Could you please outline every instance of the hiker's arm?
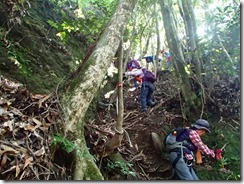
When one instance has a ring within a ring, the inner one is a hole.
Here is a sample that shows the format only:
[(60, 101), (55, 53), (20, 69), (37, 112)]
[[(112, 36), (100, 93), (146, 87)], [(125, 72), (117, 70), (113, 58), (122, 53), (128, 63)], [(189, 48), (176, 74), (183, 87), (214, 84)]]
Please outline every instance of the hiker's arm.
[(200, 136), (199, 135), (196, 131), (192, 130), (192, 132), (191, 130), (189, 136), (192, 142), (199, 150), (208, 155), (211, 155), (214, 159), (215, 155), (214, 150), (209, 149), (202, 141)]
[(138, 76), (142, 74), (142, 70), (140, 69), (133, 69), (132, 71), (128, 71), (124, 73), (126, 77), (127, 76)]

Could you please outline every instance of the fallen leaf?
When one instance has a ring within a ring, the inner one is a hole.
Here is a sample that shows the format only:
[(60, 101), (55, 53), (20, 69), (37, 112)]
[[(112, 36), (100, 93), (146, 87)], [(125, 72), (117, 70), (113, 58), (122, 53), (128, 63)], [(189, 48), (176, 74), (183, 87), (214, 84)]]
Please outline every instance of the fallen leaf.
[(41, 126), (42, 124), (40, 121), (35, 118), (32, 119), (35, 124), (36, 124), (35, 128), (37, 128)]
[(45, 132), (46, 131), (50, 130), (49, 129), (48, 127), (40, 127), (39, 129)]
[(34, 153), (35, 156), (41, 156), (45, 154), (45, 150), (43, 146), (41, 149), (35, 152)]
[(4, 153), (8, 152), (12, 153), (17, 154), (20, 152), (16, 150), (11, 147), (7, 146), (2, 144), (1, 146), (0, 144), (0, 150), (1, 148), (0, 153), (0, 155)]
[(6, 164), (7, 158), (7, 154), (3, 154), (1, 163), (1, 167), (2, 167)]
[(24, 128), (26, 130), (34, 131), (36, 128), (36, 127), (30, 124), (26, 124)]
[(26, 115), (22, 114), (22, 112), (20, 110), (14, 107), (11, 107), (11, 111), (12, 113), (21, 117), (24, 117)]
[(16, 167), (16, 172), (15, 177), (17, 177), (18, 176), (20, 172), (20, 168), (18, 164)]
[(25, 160), (25, 163), (23, 168), (24, 170), (26, 166), (27, 167), (33, 160), (33, 157), (29, 157), (29, 158)]
[(42, 107), (42, 103), (47, 100), (47, 99), (51, 97), (52, 93), (50, 93), (50, 94), (39, 100), (38, 104), (38, 108), (41, 108)]

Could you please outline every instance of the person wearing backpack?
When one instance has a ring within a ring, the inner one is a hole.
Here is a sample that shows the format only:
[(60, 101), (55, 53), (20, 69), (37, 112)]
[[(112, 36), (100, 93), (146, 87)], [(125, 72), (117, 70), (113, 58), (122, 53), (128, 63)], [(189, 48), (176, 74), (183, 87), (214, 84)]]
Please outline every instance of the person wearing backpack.
[(171, 55), (169, 51), (166, 51), (164, 48), (161, 52), (162, 55), (165, 55), (167, 61), (167, 65), (166, 69), (169, 70), (172, 68), (172, 63), (173, 65)]
[(175, 168), (176, 173), (178, 177), (182, 180), (199, 180), (199, 179), (194, 170), (192, 166), (192, 164), (195, 159), (194, 159), (196, 151), (199, 150), (200, 152), (215, 158), (215, 154), (214, 150), (209, 149), (207, 145), (206, 145), (202, 142), (201, 137), (207, 133), (210, 132), (209, 127), (209, 122), (203, 119), (198, 119), (195, 124), (192, 124), (191, 127), (187, 128), (180, 128), (176, 129), (173, 131), (167, 136), (166, 136), (164, 141), (166, 149), (168, 150), (170, 156), (170, 160), (172, 164), (172, 167)]
[[(139, 61), (135, 59), (130, 60), (127, 64), (127, 67), (126, 67), (128, 71), (130, 71), (134, 70), (141, 69), (141, 67)], [(140, 85), (137, 83), (141, 83), (140, 79), (138, 77), (134, 77), (133, 80), (134, 86), (136, 90), (139, 86)]]
[(130, 76), (134, 76), (135, 78), (136, 79), (141, 82), (140, 100), (141, 102), (141, 110), (142, 112), (146, 112), (148, 107), (152, 107), (156, 104), (155, 103), (152, 99), (152, 96), (155, 89), (155, 84), (153, 83), (157, 80), (156, 79), (153, 73), (150, 71), (144, 68), (136, 68), (132, 70), (125, 72), (124, 75), (125, 77)]
[(142, 58), (146, 60), (146, 63), (153, 63), (154, 62), (154, 58), (151, 54), (150, 56), (145, 56)]

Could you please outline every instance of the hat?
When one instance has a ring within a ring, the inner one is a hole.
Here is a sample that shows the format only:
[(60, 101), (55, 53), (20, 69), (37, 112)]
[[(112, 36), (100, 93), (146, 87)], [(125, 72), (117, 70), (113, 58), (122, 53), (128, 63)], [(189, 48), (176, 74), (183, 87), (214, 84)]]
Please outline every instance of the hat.
[(202, 119), (198, 119), (195, 124), (192, 124), (191, 126), (196, 128), (197, 129), (204, 129), (208, 131), (209, 132), (210, 132), (209, 128), (209, 124), (206, 120)]

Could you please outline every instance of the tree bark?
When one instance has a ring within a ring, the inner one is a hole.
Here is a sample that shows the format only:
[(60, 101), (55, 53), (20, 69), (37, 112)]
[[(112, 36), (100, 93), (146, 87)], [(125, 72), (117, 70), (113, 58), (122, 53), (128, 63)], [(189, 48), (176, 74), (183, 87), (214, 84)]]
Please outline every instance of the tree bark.
[(123, 126), (123, 118), (124, 112), (123, 93), (123, 84), (122, 80), (123, 66), (123, 39), (121, 39), (119, 59), (118, 74), (118, 83), (117, 87), (118, 97), (118, 107), (117, 122), (115, 128), (115, 134), (112, 138), (111, 140), (106, 143), (104, 152), (103, 153), (103, 157), (109, 156), (109, 155), (113, 154), (115, 149), (120, 147), (123, 136), (123, 131), (124, 133)]
[(120, 41), (133, 10), (138, 0), (120, 0), (117, 5), (117, 7), (109, 23), (105, 29), (93, 52), (88, 59), (82, 70), (67, 87), (66, 92), (63, 96), (62, 102), (64, 111), (65, 121), (64, 126), (65, 134), (67, 138), (73, 140), (76, 145), (82, 150), (82, 155), (79, 151), (75, 153), (74, 175), (73, 180), (102, 180), (104, 179), (96, 165), (94, 161), (89, 157), (87, 155), (91, 156), (86, 145), (86, 141), (84, 135), (84, 120), (85, 114), (88, 108), (94, 97), (97, 93), (99, 88), (104, 80), (108, 69), (119, 46)]
[(198, 38), (196, 32), (196, 26), (195, 17), (194, 13), (193, 4), (191, 0), (184, 0), (182, 3), (182, 8), (184, 12), (183, 14), (184, 16), (184, 20), (187, 30), (186, 29), (187, 43), (187, 49), (188, 47), (191, 55), (191, 65), (193, 65), (194, 73), (195, 73), (198, 80), (199, 81), (201, 81), (201, 70), (202, 66), (200, 60), (198, 56), (198, 45), (197, 47)]
[[(178, 76), (179, 80), (181, 84), (181, 90), (184, 98), (185, 106), (185, 113), (191, 117), (192, 114), (192, 116), (197, 113), (197, 107), (196, 102), (197, 98), (195, 93), (191, 90), (191, 87), (189, 79), (184, 67), (185, 60), (183, 54), (182, 48), (180, 44), (180, 40), (179, 40), (173, 17), (173, 13), (172, 2), (171, 0), (163, 0), (165, 1), (160, 1), (161, 10), (162, 14), (165, 31), (167, 40), (172, 57), (174, 67)], [(183, 116), (185, 116), (184, 113)]]
[(162, 60), (159, 64), (159, 60), (160, 46), (160, 36), (159, 27), (158, 20), (158, 16), (157, 12), (158, 12), (157, 4), (155, 1), (154, 8), (154, 14), (155, 12), (154, 16), (155, 14), (156, 27), (157, 41), (157, 45), (155, 57), (155, 61), (154, 66), (155, 64), (154, 71), (156, 77), (157, 73), (157, 72), (160, 65), (160, 69), (159, 70), (161, 70), (161, 66)]

